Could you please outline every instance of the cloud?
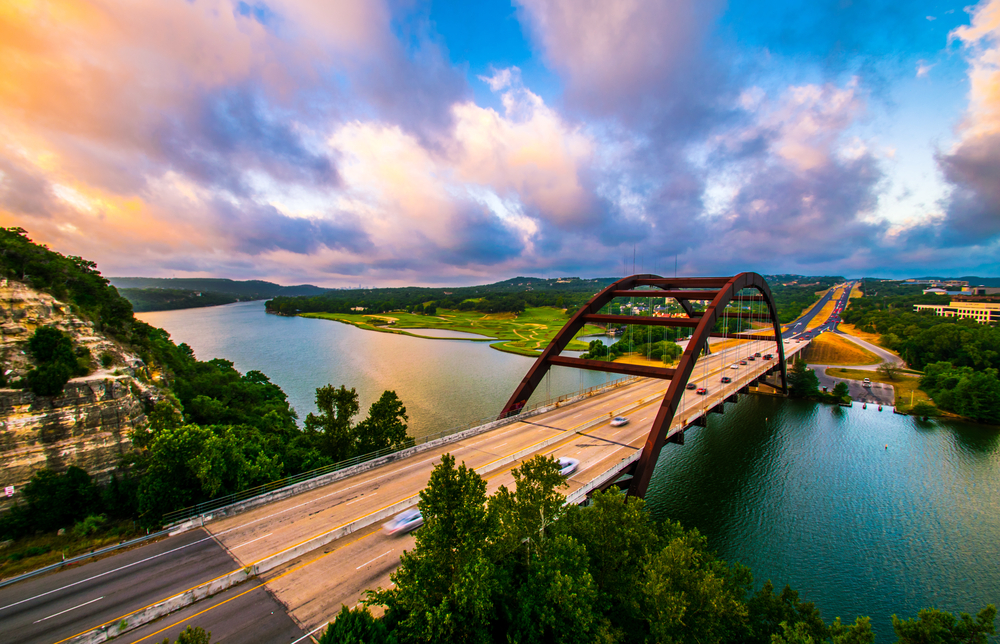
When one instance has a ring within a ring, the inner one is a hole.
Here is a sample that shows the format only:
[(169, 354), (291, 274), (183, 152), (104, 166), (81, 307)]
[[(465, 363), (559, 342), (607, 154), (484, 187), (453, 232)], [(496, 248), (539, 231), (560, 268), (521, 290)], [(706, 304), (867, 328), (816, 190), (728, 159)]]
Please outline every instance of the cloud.
[(938, 155), (937, 161), (952, 190), (944, 205), (947, 215), (942, 228), (942, 242), (951, 245), (962, 245), (993, 240), (1000, 236), (1000, 0), (984, 0), (970, 9), (971, 23), (953, 30), (948, 38), (961, 42), (969, 63), (969, 104), (964, 118), (958, 128), (959, 140), (951, 150)]
[(714, 0), (703, 2), (668, 0), (660, 2), (585, 0), (519, 0), (522, 19), (554, 68), (560, 71), (566, 83), (567, 100), (576, 107), (592, 114), (626, 119), (685, 110), (683, 102), (709, 95), (717, 86), (712, 61), (703, 50), (713, 23), (724, 5)]

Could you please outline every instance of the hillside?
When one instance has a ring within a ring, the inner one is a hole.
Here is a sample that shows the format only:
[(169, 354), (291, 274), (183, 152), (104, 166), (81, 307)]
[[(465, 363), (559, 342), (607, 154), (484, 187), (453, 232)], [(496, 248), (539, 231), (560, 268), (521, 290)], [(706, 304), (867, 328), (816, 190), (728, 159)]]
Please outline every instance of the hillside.
[(258, 280), (239, 281), (229, 279), (183, 278), (113, 277), (108, 280), (132, 305), (134, 311), (139, 312), (185, 309), (226, 304), (240, 301), (261, 300), (275, 297), (316, 296), (329, 290), (310, 285), (282, 286), (274, 283)]

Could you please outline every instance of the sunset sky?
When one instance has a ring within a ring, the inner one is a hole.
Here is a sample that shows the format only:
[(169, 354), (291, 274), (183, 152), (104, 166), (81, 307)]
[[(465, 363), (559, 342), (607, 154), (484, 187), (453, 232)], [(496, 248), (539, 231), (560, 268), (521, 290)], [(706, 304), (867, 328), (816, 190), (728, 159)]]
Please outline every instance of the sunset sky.
[(1000, 0), (975, 3), (884, 0), (750, 1), (547, 0), (424, 2), (417, 0), (142, 0), (137, 2), (4, 0), (0, 5), (0, 225), (25, 227), (32, 238), (61, 252), (93, 259), (105, 275), (252, 278), (327, 286), (485, 283), (520, 275), (620, 276), (636, 251), (636, 269), (672, 274), (676, 255), (681, 274), (784, 273), (902, 276), (1000, 274)]

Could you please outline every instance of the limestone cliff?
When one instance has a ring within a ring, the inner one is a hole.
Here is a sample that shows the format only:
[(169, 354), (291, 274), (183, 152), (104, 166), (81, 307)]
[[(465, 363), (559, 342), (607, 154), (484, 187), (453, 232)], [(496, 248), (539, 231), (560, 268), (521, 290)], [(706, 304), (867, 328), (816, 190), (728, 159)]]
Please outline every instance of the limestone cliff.
[[(88, 376), (72, 379), (58, 397), (40, 397), (25, 389), (0, 389), (0, 487), (15, 485), (15, 495), (36, 471), (45, 468), (60, 471), (73, 464), (100, 478), (116, 467), (120, 456), (130, 447), (129, 432), (146, 425), (145, 404), (161, 397), (161, 392), (149, 382), (147, 369), (138, 357), (113, 340), (95, 331), (92, 323), (73, 314), (70, 306), (48, 295), (11, 280), (0, 280), (0, 362), (10, 382), (23, 375), (32, 365), (26, 351), (27, 342), (38, 326), (53, 326), (70, 335), (76, 346), (87, 346), (95, 360), (95, 370)], [(0, 493), (0, 508), (10, 502)], [(107, 368), (101, 368), (100, 357), (110, 364)]]

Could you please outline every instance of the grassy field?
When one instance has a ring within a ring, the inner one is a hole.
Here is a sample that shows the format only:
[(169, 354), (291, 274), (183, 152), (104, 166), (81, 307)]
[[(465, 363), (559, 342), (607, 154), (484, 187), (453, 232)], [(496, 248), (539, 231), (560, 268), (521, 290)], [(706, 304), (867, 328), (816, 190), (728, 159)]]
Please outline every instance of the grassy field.
[[(885, 348), (880, 341), (881, 337), (879, 334), (866, 332), (859, 329), (854, 325), (842, 323), (838, 325), (838, 330), (855, 337), (880, 347)], [(888, 351), (892, 350), (886, 349)]]
[[(433, 339), (443, 339), (420, 334), (420, 329), (443, 329), (483, 335), (482, 341), (491, 342), (491, 347), (504, 351), (532, 357), (537, 357), (569, 319), (564, 310), (547, 307), (527, 308), (523, 314), (515, 315), (510, 313), (488, 314), (472, 311), (441, 310), (434, 316), (409, 314), (404, 312), (371, 315), (364, 314), (307, 313), (300, 316), (342, 322), (367, 330), (400, 334)], [(602, 328), (588, 325), (577, 335), (589, 335), (605, 333)], [(588, 348), (585, 343), (573, 340), (566, 349), (583, 351)]]
[(809, 346), (803, 352), (804, 359), (810, 364), (837, 365), (869, 365), (878, 364), (882, 361), (878, 356), (848, 340), (831, 333), (822, 333), (810, 342)]
[[(873, 381), (892, 385), (895, 389), (896, 408), (903, 413), (907, 412), (917, 403), (924, 402), (933, 406), (933, 402), (927, 394), (918, 388), (919, 382), (919, 377), (904, 375), (897, 375), (894, 381), (875, 371), (869, 371), (832, 367), (825, 370), (828, 376), (845, 379), (862, 380), (867, 377)], [(941, 413), (945, 415), (951, 414)]]

